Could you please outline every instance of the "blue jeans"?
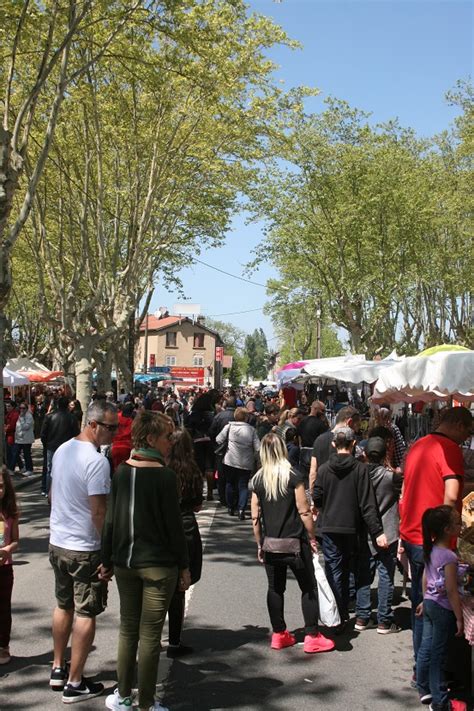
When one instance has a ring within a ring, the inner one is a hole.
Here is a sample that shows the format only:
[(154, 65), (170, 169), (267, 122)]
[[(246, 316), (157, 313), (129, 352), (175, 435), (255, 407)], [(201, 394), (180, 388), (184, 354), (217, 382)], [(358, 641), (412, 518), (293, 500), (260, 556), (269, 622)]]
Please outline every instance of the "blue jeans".
[(350, 573), (351, 559), (356, 543), (356, 535), (349, 534), (327, 533), (322, 533), (322, 546), (325, 562), (325, 571), (327, 579), (335, 596), (342, 622), (349, 620), (349, 577)]
[(372, 555), (367, 542), (362, 541), (359, 548), (358, 569), (358, 582), (356, 610), (356, 618), (369, 620), (371, 612), (371, 601), (370, 590), (377, 570), (378, 574), (378, 612), (377, 616), (378, 624), (389, 623), (393, 621), (392, 605), (394, 585), (393, 586), (398, 540), (391, 544), (388, 549), (378, 549), (377, 555)]
[(421, 545), (413, 544), (402, 540), (402, 544), (405, 550), (410, 563), (411, 585), (411, 615), (414, 655), (415, 661), (415, 669), (416, 666), (418, 651), (420, 647), (423, 633), (423, 619), (415, 615), (416, 607), (423, 601), (422, 582), (424, 567), (423, 549)]
[(234, 510), (237, 502), (239, 511), (245, 511), (248, 500), (248, 485), (252, 471), (224, 465), (224, 470), (226, 481), (226, 500), (228, 508)]
[(421, 645), (418, 651), (416, 662), (418, 692), (422, 695), (432, 693), (432, 707), (434, 711), (442, 711), (449, 709), (447, 688), (444, 682), (444, 675), (443, 671), (446, 660), (449, 640), (454, 636), (456, 629), (456, 621), (454, 613), (431, 600), (425, 599), (423, 603), (423, 631)]

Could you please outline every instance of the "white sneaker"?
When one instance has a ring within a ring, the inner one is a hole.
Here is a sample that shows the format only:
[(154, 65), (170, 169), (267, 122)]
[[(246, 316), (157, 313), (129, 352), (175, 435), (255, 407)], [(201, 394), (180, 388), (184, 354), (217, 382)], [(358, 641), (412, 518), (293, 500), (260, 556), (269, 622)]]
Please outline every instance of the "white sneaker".
[(149, 711), (170, 711), (168, 708), (163, 706), (160, 702), (156, 701), (155, 701), (154, 705), (149, 707)]
[(27, 477), (32, 476), (34, 472), (26, 470), (28, 471), (21, 472), (22, 476)]
[(118, 711), (122, 711), (125, 709), (133, 709), (133, 702), (132, 697), (124, 697), (124, 698), (119, 695), (118, 689), (115, 689), (114, 693), (106, 697), (105, 704), (107, 708)]

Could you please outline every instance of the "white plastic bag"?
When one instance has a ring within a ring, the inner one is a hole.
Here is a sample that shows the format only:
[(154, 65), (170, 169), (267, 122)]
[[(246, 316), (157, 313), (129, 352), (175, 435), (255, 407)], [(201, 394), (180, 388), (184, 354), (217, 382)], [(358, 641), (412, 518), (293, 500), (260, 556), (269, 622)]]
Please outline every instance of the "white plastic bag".
[(313, 565), (318, 589), (319, 611), (319, 620), (320, 624), (326, 627), (333, 627), (339, 625), (341, 621), (335, 597), (326, 577), (325, 572), (319, 561), (317, 554), (313, 554)]

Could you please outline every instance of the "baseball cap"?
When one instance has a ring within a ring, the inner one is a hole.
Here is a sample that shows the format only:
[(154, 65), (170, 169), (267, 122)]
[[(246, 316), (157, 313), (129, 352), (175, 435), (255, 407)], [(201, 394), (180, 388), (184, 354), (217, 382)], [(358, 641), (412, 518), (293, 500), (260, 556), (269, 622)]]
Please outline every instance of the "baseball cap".
[(380, 459), (385, 456), (386, 452), (386, 444), (383, 438), (375, 436), (377, 437), (370, 437), (367, 442), (365, 449), (365, 451), (368, 457), (373, 457), (376, 459)]

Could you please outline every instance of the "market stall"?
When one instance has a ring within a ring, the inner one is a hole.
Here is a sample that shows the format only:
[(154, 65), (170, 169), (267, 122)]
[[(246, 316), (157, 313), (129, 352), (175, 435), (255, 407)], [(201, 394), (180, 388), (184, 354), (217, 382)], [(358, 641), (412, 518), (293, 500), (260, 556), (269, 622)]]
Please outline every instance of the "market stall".
[(449, 350), (443, 349), (427, 355), (423, 354), (407, 358), (382, 371), (375, 387), (372, 399), (373, 403), (392, 402), (414, 402), (421, 401), (428, 402), (436, 400), (447, 401), (455, 400), (464, 403), (474, 402), (474, 350)]

